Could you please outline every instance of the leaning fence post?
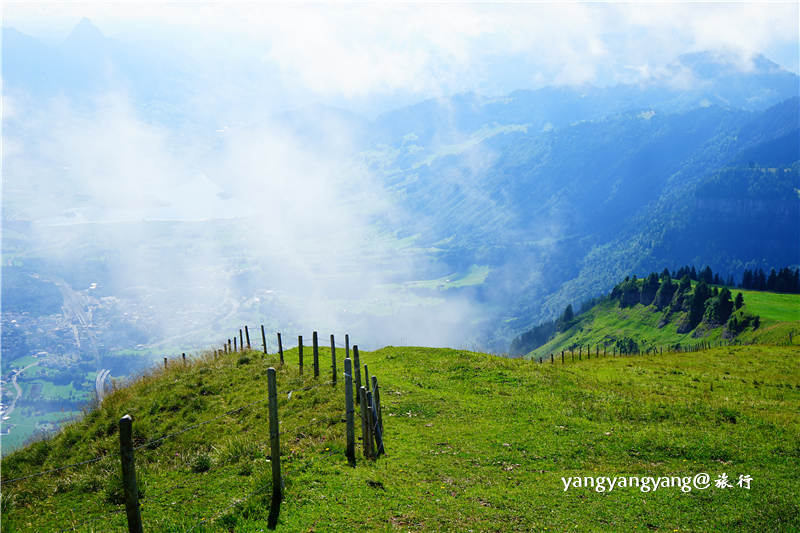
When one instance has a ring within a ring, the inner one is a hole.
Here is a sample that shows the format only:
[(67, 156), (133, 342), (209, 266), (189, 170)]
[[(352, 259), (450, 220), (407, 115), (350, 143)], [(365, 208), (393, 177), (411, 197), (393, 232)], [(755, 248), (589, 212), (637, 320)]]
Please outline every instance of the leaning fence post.
[(283, 365), (284, 363), (284, 357), (282, 343), (281, 333), (279, 331), (277, 334), (278, 343), (278, 347), (280, 359), (281, 364)]
[(250, 338), (249, 333), (248, 326), (246, 325), (245, 324), (244, 329), (246, 337), (247, 349), (250, 350), (251, 348)]
[(370, 390), (370, 383), (368, 369), (368, 365), (364, 363), (364, 382), (367, 392), (371, 391)]
[(335, 342), (334, 335), (332, 334), (330, 335), (331, 349), (331, 353), (332, 375), (332, 381), (335, 386), (337, 382), (337, 375), (335, 346)]
[(143, 533), (138, 495), (138, 491), (135, 470), (134, 452), (132, 438), (132, 419), (129, 415), (125, 415), (119, 420), (120, 450), (122, 469), (123, 485), (128, 526), (129, 533)]
[(346, 429), (346, 456), (350, 465), (356, 466), (355, 449), (354, 424), (353, 384), (352, 373), (352, 363), (350, 357), (344, 359), (345, 395)]
[(298, 335), (298, 344), (299, 366), (299, 372), (302, 376), (303, 372), (303, 339), (302, 335)]
[(378, 442), (378, 449), (377, 451), (378, 455), (385, 454), (384, 445), (384, 428), (382, 422), (382, 410), (380, 402), (380, 397), (377, 377), (372, 375), (372, 383), (373, 405), (375, 413), (377, 442)]
[(272, 467), (272, 485), (273, 489), (272, 498), (273, 501), (281, 501), (283, 498), (283, 481), (281, 473), (279, 437), (279, 431), (277, 401), (276, 370), (271, 366), (267, 371), (268, 385), (269, 413), (269, 419), (271, 450), (270, 459)]
[(266, 356), (267, 353), (267, 346), (266, 341), (265, 332), (263, 324), (259, 327), (261, 328), (262, 339), (262, 343), (263, 351)]
[(354, 367), (354, 374), (356, 389), (357, 400), (360, 406), (361, 396), (361, 383), (360, 362), (358, 346), (354, 344), (353, 349), (354, 361), (353, 359)]
[(319, 361), (318, 338), (317, 331), (313, 331), (312, 337), (313, 357), (313, 361), (314, 377), (317, 378), (319, 377)]
[(360, 407), (362, 423), (362, 445), (364, 457), (368, 458), (370, 457), (369, 434), (369, 428), (367, 408), (366, 388), (362, 386), (358, 388), (359, 392)]
[(366, 403), (367, 407), (366, 412), (369, 438), (368, 439), (369, 443), (368, 444), (370, 452), (370, 457), (373, 459), (377, 458), (375, 447), (376, 430), (375, 423), (374, 408), (372, 392), (368, 389), (366, 392)]

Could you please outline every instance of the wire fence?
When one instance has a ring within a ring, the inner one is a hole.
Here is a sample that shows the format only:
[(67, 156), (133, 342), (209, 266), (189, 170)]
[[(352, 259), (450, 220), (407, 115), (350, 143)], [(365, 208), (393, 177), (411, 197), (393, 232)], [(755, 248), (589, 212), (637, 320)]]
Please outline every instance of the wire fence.
[[(130, 442), (131, 461), (133, 461), (133, 452), (138, 452), (140, 465), (145, 467), (140, 474), (146, 483), (150, 466), (156, 461), (150, 453), (156, 453), (163, 442), (173, 439), (193, 430), (224, 419), (258, 405), (270, 402), (270, 421), (274, 414), (277, 417), (277, 396), (273, 407), (271, 393), (268, 397), (256, 400), (225, 411), (211, 418), (194, 423), (180, 429), (136, 445)], [(277, 430), (270, 440), (255, 443), (260, 448), (269, 442), (274, 446), (273, 438), (294, 442), (310, 437), (313, 430), (323, 425), (327, 428), (335, 427), (348, 420), (346, 416), (333, 416), (329, 414), (294, 427), (281, 427), (277, 425), (277, 418), (275, 422)], [(36, 478), (98, 463), (103, 460), (118, 457), (116, 453), (108, 452), (95, 457), (21, 476), (2, 480), (2, 486)], [(73, 531), (88, 527), (94, 529), (94, 524), (101, 520), (107, 521), (131, 508), (128, 500), (125, 505), (93, 516), (76, 523), (74, 514), (81, 511), (76, 507), (70, 510), (71, 518), (64, 517), (69, 525), (59, 531)], [(282, 403), (287, 407), (297, 393), (310, 391), (326, 386), (337, 385), (336, 376), (330, 380), (302, 386), (296, 386), (306, 382), (310, 378), (301, 375), (287, 380), (284, 384), (287, 389), (285, 399)], [(226, 506), (218, 510), (211, 517), (202, 517), (186, 531), (191, 531), (205, 524), (212, 523), (231, 509), (269, 488), (270, 484), (264, 484), (243, 496), (235, 498)], [(294, 466), (302, 458), (302, 470), (306, 469), (312, 464), (341, 452), (341, 449), (330, 450), (326, 447), (326, 452), (312, 457), (288, 454), (283, 459), (289, 467), (290, 472), (294, 471)], [(168, 494), (195, 486), (189, 480), (183, 479), (165, 489), (154, 493), (151, 489), (147, 490), (146, 499), (151, 502), (162, 502)], [(367, 455), (368, 450), (362, 445), (367, 436), (363, 435), (361, 443), (347, 444), (353, 449), (358, 444)], [(270, 462), (274, 464), (282, 462), (278, 456), (277, 460), (270, 452)], [(206, 473), (213, 470), (218, 466), (209, 464), (202, 472)], [(142, 506), (138, 504), (138, 488), (137, 490), (136, 514), (141, 513)], [(125, 454), (123, 449), (122, 457), (123, 467), (123, 478), (125, 475)], [(220, 350), (213, 350), (215, 361), (218, 354), (226, 353)], [(348, 443), (350, 443), (352, 427), (348, 426)], [(185, 366), (188, 362), (184, 352), (181, 357)], [(348, 346), (357, 354), (357, 347), (348, 343)], [(352, 375), (344, 374), (345, 380), (352, 380)], [(315, 356), (315, 371), (320, 367)], [(237, 351), (245, 351), (240, 342)], [(346, 347), (334, 341), (333, 346)], [(237, 420), (225, 420), (226, 425)], [(120, 425), (120, 436), (122, 444), (122, 425)], [(366, 418), (378, 420), (374, 415)], [(125, 497), (130, 498), (126, 487)], [(169, 366), (165, 357), (165, 369)], [(332, 359), (334, 372), (336, 367)], [(128, 418), (131, 425), (131, 419), (127, 416), (122, 419)], [(204, 478), (196, 478), (198, 482)], [(274, 369), (270, 369), (274, 376)], [(350, 386), (351, 393), (354, 387)], [(128, 517), (130, 521), (130, 511)], [(230, 355), (231, 351), (226, 352)]]

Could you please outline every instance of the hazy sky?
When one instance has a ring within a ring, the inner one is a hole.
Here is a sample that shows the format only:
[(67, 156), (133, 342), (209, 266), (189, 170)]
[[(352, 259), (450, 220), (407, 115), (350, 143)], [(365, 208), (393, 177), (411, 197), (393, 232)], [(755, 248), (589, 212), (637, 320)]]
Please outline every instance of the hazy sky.
[(786, 68), (798, 73), (798, 3), (673, 3), (663, 4), (493, 3), (489, 4), (445, 3), (260, 4), (227, 2), (203, 3), (110, 2), (4, 3), (3, 23), (40, 38), (56, 41), (65, 37), (82, 16), (90, 18), (105, 34), (123, 41), (179, 50), (206, 66), (225, 64), (228, 70), (267, 74), (272, 83), (306, 98), (364, 108), (377, 107), (394, 98), (407, 100), (471, 90), (492, 94), (551, 84), (611, 83), (648, 80), (679, 54), (710, 49), (736, 57), (744, 69), (754, 54), (763, 53)]

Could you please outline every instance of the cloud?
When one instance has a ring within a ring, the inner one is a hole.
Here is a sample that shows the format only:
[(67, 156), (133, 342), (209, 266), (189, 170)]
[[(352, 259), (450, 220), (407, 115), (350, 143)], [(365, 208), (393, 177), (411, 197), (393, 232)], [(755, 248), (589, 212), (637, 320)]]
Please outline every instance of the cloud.
[(27, 246), (66, 277), (83, 270), (91, 273), (99, 261), (108, 267), (110, 295), (125, 299), (125, 309), (147, 328), (153, 341), (183, 338), (189, 343), (217, 340), (207, 335), (237, 321), (265, 320), (273, 326), (353, 333), (363, 346), (401, 341), (438, 345), (459, 345), (464, 341), (463, 326), (478, 321), (477, 303), (443, 294), (422, 296), (402, 288), (405, 282), (423, 279), (430, 273), (431, 258), (398, 246), (391, 223), (399, 214), (379, 179), (352, 154), (352, 132), (339, 121), (318, 117), (310, 138), (277, 119), (220, 129), (213, 141), (145, 121), (125, 94), (108, 94), (82, 106), (60, 99), (25, 103), (11, 98), (17, 118), (7, 120), (3, 140), (14, 149), (5, 153), (3, 207), (10, 207), (15, 217), (36, 221)]
[[(775, 53), (787, 68), (798, 71), (796, 53), (786, 53), (787, 46), (798, 48), (797, 3), (715, 4), (682, 3), (594, 4), (321, 4), (242, 4), (225, 2), (187, 6), (180, 4), (90, 4), (12, 5), (5, 12), (6, 23), (53, 33), (53, 26), (74, 24), (80, 16), (89, 16), (109, 34), (141, 42), (146, 29), (147, 39), (161, 46), (178, 46), (194, 55), (199, 62), (248, 71), (262, 84), (280, 85), (285, 91), (353, 101), (371, 96), (403, 93), (436, 96), (467, 90), (499, 92), (543, 84), (611, 83), (631, 79), (631, 67), (657, 69), (683, 53), (702, 50), (722, 51), (736, 55), (745, 69), (754, 53)], [(51, 21), (46, 31), (41, 21)]]

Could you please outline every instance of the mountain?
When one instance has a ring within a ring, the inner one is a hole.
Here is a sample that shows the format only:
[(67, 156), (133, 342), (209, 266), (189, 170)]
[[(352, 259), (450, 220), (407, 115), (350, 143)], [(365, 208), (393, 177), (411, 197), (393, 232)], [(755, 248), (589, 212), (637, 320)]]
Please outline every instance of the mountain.
[(699, 52), (681, 56), (662, 71), (636, 84), (623, 84), (606, 87), (578, 86), (546, 87), (534, 90), (518, 90), (503, 96), (487, 97), (472, 93), (459, 94), (448, 98), (431, 99), (385, 113), (373, 122), (377, 137), (382, 142), (399, 142), (404, 135), (412, 134), (423, 143), (440, 142), (456, 142), (469, 136), (472, 132), (493, 124), (525, 124), (531, 132), (566, 126), (578, 121), (594, 120), (634, 110), (652, 110), (662, 113), (679, 113), (702, 107), (714, 106), (754, 111), (760, 111), (798, 94), (798, 77), (761, 55), (754, 56), (749, 65), (743, 66), (732, 58), (711, 52)]
[(620, 278), (632, 272), (688, 263), (710, 264), (713, 269), (738, 276), (745, 267), (796, 265), (800, 256), (800, 202), (795, 191), (800, 185), (798, 145), (798, 100), (795, 96), (759, 112), (713, 105), (672, 113), (641, 109), (541, 130), (515, 124), (485, 125), (457, 143), (427, 145), (410, 136), (391, 153), (385, 180), (409, 215), (401, 225), (408, 234), (421, 236), (422, 244), (434, 246), (453, 269), (464, 269), (471, 265), (487, 265), (492, 270), (475, 295), (490, 303), (506, 302), (505, 320), (494, 334), (501, 337), (559, 313), (569, 302), (576, 303), (607, 291)]

